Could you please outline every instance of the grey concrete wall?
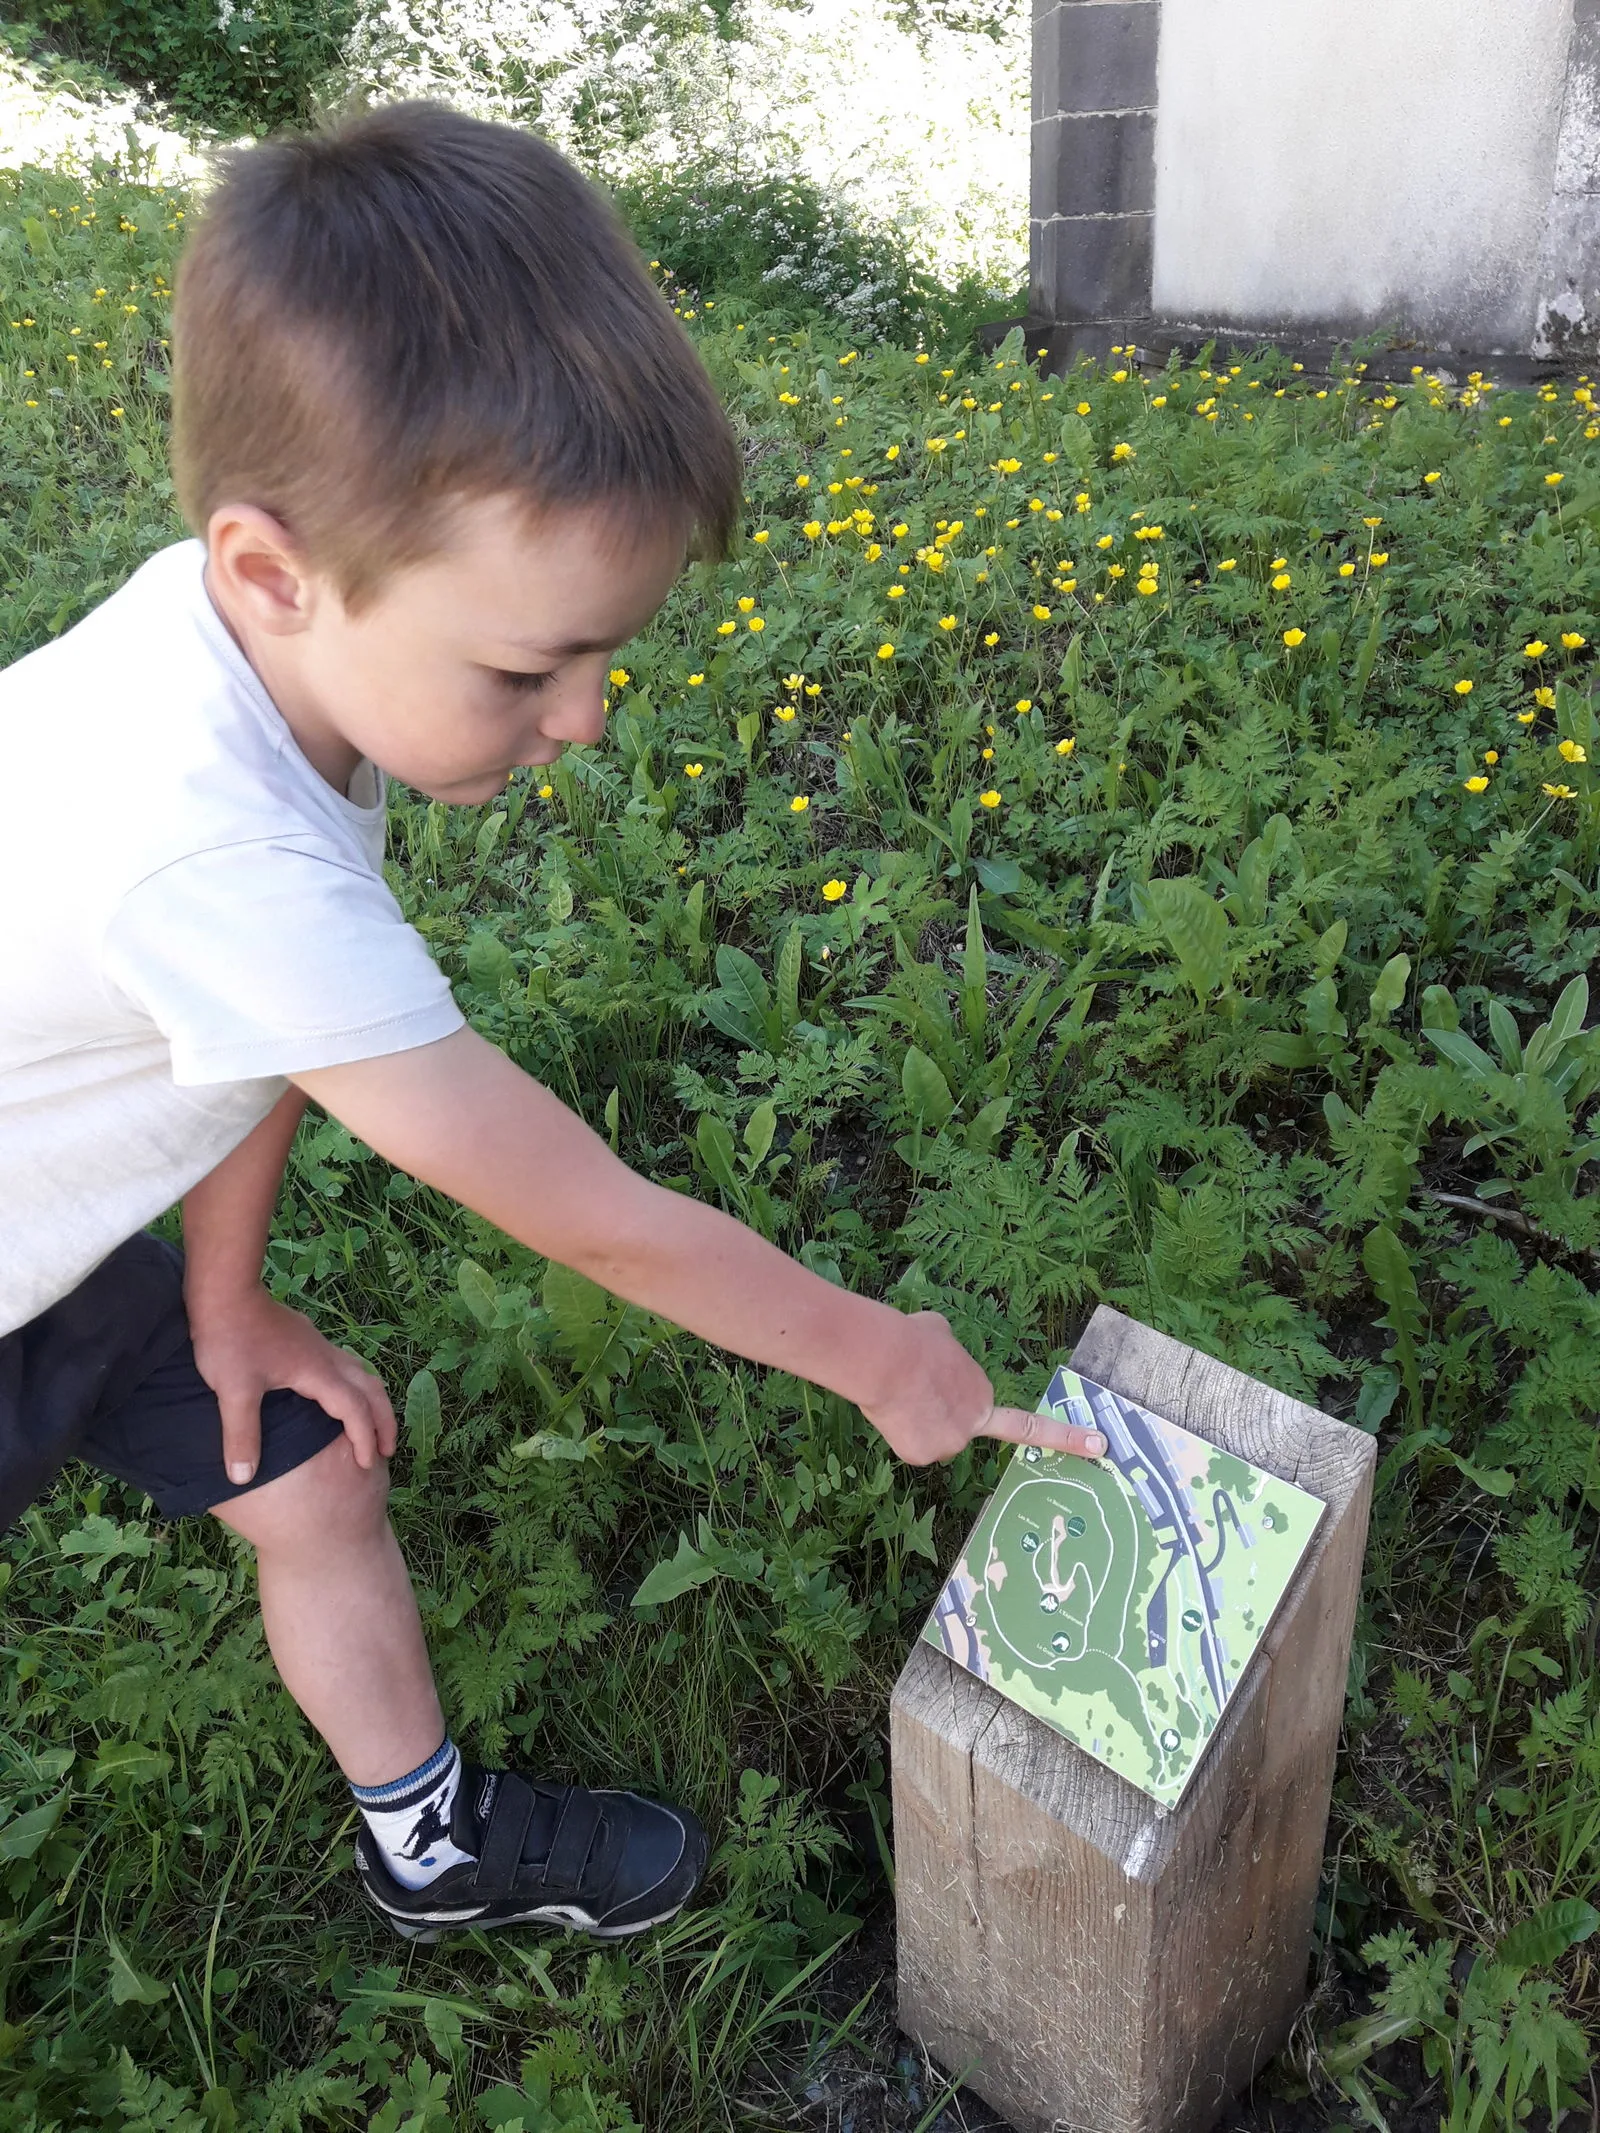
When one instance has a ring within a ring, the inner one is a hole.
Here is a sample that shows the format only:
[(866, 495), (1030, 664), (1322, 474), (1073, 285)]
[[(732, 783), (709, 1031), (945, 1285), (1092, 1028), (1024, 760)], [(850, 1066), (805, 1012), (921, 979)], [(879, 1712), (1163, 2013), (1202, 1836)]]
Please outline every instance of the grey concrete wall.
[(1221, 330), (1317, 341), (1391, 328), (1431, 349), (1486, 355), (1595, 357), (1600, 336), (1600, 0), (1045, 0), (1035, 0), (1030, 331), (1049, 329), (1057, 359), (1158, 333)]

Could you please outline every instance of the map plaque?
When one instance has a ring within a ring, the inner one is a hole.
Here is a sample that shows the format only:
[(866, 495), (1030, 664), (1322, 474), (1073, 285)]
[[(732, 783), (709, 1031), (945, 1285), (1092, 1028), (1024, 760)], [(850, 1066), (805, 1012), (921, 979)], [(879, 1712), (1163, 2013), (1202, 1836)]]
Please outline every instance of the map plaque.
[(1109, 1437), (1106, 1460), (1014, 1457), (951, 1572), (894, 1690), (890, 1718), (901, 2028), (1021, 2133), (1203, 2133), (1286, 2040), (1303, 2000), (1376, 1453), (1373, 1438), (1102, 1305), (1049, 1390), (1051, 1399), (1084, 1402)]
[(1165, 1805), (1180, 1799), (1321, 1518), (1323, 1502), (1064, 1366), (1056, 1371), (1039, 1411), (1105, 1433), (1109, 1452), (1099, 1463), (1020, 1446), (973, 1530), (923, 1632), (927, 1641)]

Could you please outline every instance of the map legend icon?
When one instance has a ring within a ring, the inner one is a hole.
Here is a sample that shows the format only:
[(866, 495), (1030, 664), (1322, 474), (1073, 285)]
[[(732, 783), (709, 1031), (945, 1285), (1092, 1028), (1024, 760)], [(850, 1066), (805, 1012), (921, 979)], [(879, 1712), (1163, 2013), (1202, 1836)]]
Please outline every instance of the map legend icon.
[(1262, 1639), (1324, 1512), (1321, 1501), (1064, 1367), (1057, 1370), (1038, 1411), (1104, 1432), (1109, 1453), (1097, 1462), (1020, 1446), (974, 1528), (922, 1632), (926, 1641), (1167, 1807), (1179, 1801), (1250, 1658)]

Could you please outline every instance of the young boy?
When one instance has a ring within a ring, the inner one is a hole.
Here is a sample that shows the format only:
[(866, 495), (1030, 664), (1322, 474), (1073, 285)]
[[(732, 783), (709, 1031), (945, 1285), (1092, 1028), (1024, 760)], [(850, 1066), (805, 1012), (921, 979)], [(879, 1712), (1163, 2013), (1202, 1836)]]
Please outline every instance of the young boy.
[[(609, 206), (538, 137), (414, 104), (234, 157), (182, 261), (175, 321), (174, 469), (192, 538), (159, 552), (79, 626), (0, 675), (0, 787), (11, 801), (0, 851), (0, 1009), (0, 1520), (11, 1522), (73, 1454), (148, 1492), (164, 1517), (212, 1513), (255, 1546), (266, 1635), (284, 1683), (333, 1752), (363, 1813), (356, 1858), (366, 1897), (405, 1934), (543, 1920), (614, 1938), (672, 1916), (700, 1880), (707, 1840), (692, 1814), (636, 1797), (465, 1766), (445, 1729), (408, 1577), (384, 1509), (396, 1420), (379, 1379), (260, 1286), (265, 1245), (288, 1147), (309, 1098), (387, 1158), (548, 1256), (709, 1340), (848, 1397), (907, 1461), (948, 1459), (978, 1433), (1096, 1455), (1100, 1439), (994, 1403), (990, 1383), (937, 1314), (906, 1315), (828, 1284), (720, 1212), (640, 1179), (574, 1114), (472, 1030), (381, 878), (385, 772), (446, 803), (486, 803), (516, 769), (601, 740), (607, 665), (658, 608), (690, 554), (723, 555), (738, 510), (740, 454), (707, 375)], [(181, 1199), (184, 1256), (143, 1228)]]

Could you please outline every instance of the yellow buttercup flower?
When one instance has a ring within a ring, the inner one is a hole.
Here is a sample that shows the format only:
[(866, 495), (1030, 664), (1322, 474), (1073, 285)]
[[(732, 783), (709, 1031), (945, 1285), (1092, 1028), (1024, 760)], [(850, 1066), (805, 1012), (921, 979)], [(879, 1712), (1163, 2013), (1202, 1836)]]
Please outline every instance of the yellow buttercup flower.
[(1564, 479), (1564, 474), (1558, 471), (1546, 473), (1544, 479), (1547, 486), (1558, 486)]
[(945, 631), (953, 631), (957, 624), (957, 619), (953, 614), (939, 618), (939, 627)]
[(1291, 574), (1286, 571), (1281, 571), (1272, 577), (1271, 583), (1274, 590), (1283, 591), (1289, 589), (1292, 582)]
[(1388, 552), (1375, 552), (1369, 557), (1370, 566), (1375, 569), (1384, 567), (1390, 558)]
[(1491, 767), (1497, 765), (1500, 759), (1499, 752), (1492, 749), (1484, 752), (1483, 761)]
[(1535, 638), (1523, 646), (1523, 656), (1529, 658), (1540, 658), (1549, 648), (1545, 641)]
[(768, 529), (759, 529), (751, 536), (754, 543), (761, 544), (767, 543), (770, 537)]
[(1578, 764), (1586, 762), (1586, 752), (1582, 745), (1570, 739), (1564, 739), (1558, 745), (1558, 753), (1568, 764)]
[(1556, 705), (1555, 691), (1553, 687), (1546, 685), (1535, 689), (1533, 693), (1533, 699), (1536, 704), (1545, 709), (1553, 710)]
[(1542, 785), (1542, 791), (1551, 799), (1568, 800), (1576, 799), (1577, 795), (1574, 790), (1564, 784), (1547, 784)]
[(752, 612), (756, 604), (754, 598), (750, 596), (741, 596), (737, 602), (739, 613), (747, 615)]
[(1052, 611), (1049, 607), (1036, 603), (1032, 610), (1033, 618), (1042, 622), (1051, 619)]
[(627, 684), (631, 678), (628, 670), (619, 667), (610, 670), (608, 678), (612, 684), (619, 687)]
[(906, 589), (903, 585), (892, 585), (886, 590), (888, 599), (896, 599), (904, 597)]
[(1348, 561), (1341, 564), (1338, 569), (1338, 575), (1344, 579), (1353, 576), (1356, 567), (1354, 563)]
[(900, 450), (899, 444), (886, 448), (884, 456), (887, 461), (892, 461), (898, 458)]
[(780, 722), (788, 723), (794, 721), (797, 715), (796, 708), (789, 705), (775, 706), (774, 715)]
[(1018, 714), (1025, 714), (1033, 709), (1033, 701), (1025, 697), (1017, 700), (1014, 708)]
[(1587, 640), (1583, 634), (1573, 631), (1562, 633), (1560, 641), (1564, 649), (1571, 650), (1583, 648)]
[(1465, 789), (1470, 793), (1479, 794), (1487, 789), (1489, 782), (1487, 777), (1480, 775), (1475, 775), (1463, 780)]
[(1423, 478), (1425, 483), (1429, 485), (1435, 484), (1442, 478), (1438, 470), (1426, 472)]
[(552, 797), (553, 793), (553, 786), (547, 782), (538, 788), (538, 797), (545, 799)]
[(829, 902), (837, 902), (847, 894), (847, 883), (839, 879), (832, 879), (824, 884), (821, 892), (824, 899)]
[(1283, 633), (1283, 641), (1286, 646), (1292, 649), (1297, 648), (1305, 639), (1305, 630), (1298, 628), (1293, 628)]
[(998, 790), (991, 789), (983, 792), (979, 795), (980, 803), (987, 808), (997, 808), (1001, 803), (1001, 795)]
[(1085, 399), (1076, 404), (1076, 413), (1082, 417), (1088, 416), (1092, 411), (1091, 403)]
[(1237, 567), (1236, 559), (1230, 557), (1220, 561), (1217, 567), (1219, 572), (1230, 572)]
[(1119, 442), (1113, 448), (1111, 455), (1113, 462), (1122, 462), (1130, 459), (1136, 455), (1134, 448), (1126, 442)]
[(984, 636), (983, 641), (985, 647), (992, 648), (998, 644), (999, 640), (998, 632), (989, 632)]
[(1458, 679), (1453, 685), (1454, 692), (1463, 697), (1473, 692), (1474, 685), (1473, 680), (1466, 678)]
[(1075, 750), (1075, 737), (1067, 737), (1057, 742), (1055, 751), (1059, 756), (1070, 756)]
[(804, 523), (801, 530), (805, 537), (813, 540), (818, 538), (822, 535), (823, 529), (822, 522), (815, 520), (810, 520)]
[(888, 660), (894, 656), (895, 648), (892, 643), (884, 642), (878, 647), (876, 656), (881, 660)]
[(759, 633), (765, 629), (766, 625), (765, 618), (754, 614), (748, 620), (747, 626), (750, 631)]
[(789, 802), (790, 811), (797, 814), (805, 812), (809, 806), (809, 798), (804, 795), (795, 795)]

